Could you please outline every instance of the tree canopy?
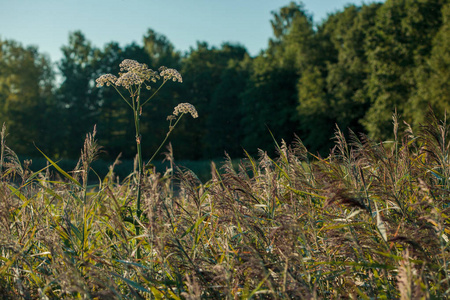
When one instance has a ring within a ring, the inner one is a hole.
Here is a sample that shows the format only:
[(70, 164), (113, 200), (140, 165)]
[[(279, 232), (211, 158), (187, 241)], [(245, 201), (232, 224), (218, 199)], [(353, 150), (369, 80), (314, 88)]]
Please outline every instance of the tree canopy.
[(0, 40), (0, 120), (10, 127), (9, 145), (19, 153), (32, 156), (36, 154), (34, 143), (49, 154), (60, 157), (77, 157), (86, 133), (97, 124), (99, 141), (107, 158), (112, 159), (121, 152), (130, 159), (135, 153), (132, 118), (115, 91), (95, 88), (95, 78), (104, 73), (118, 74), (118, 63), (127, 58), (137, 60), (156, 70), (161, 66), (178, 69), (183, 76), (183, 84), (166, 87), (152, 100), (142, 117), (143, 154), (150, 155), (164, 138), (168, 128), (167, 118), (178, 102), (189, 102), (196, 106), (200, 117), (193, 122), (181, 123), (172, 137), (176, 157), (180, 159), (210, 159), (224, 156), (226, 152), (234, 156), (243, 156), (243, 148), (254, 154), (260, 149), (273, 150), (273, 139), (291, 141), (297, 134), (310, 149), (326, 156), (332, 143), (331, 138), (336, 127), (364, 133), (375, 139), (388, 139), (392, 134), (391, 116), (395, 110), (415, 128), (424, 121), (429, 105), (440, 115), (450, 107), (450, 53), (450, 4), (448, 0), (388, 0), (383, 3), (365, 4), (361, 6), (350, 5), (330, 15), (322, 23), (316, 24), (301, 3), (292, 2), (274, 13), (271, 22), (273, 33), (266, 50), (252, 58), (242, 44), (225, 43), (218, 48), (200, 41), (185, 54), (178, 52), (167, 37), (149, 28), (140, 42), (122, 46), (113, 41), (101, 48), (97, 47), (80, 31), (70, 33), (67, 44), (62, 46), (63, 57), (55, 69), (47, 56), (41, 55), (36, 47), (25, 47), (13, 40)]

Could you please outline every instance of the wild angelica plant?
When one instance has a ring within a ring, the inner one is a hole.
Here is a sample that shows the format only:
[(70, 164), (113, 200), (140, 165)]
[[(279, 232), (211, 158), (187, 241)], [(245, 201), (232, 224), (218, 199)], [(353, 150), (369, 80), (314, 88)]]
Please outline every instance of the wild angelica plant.
[[(140, 235), (140, 222), (142, 213), (141, 206), (141, 186), (144, 169), (141, 146), (142, 138), (140, 131), (140, 118), (142, 114), (143, 106), (148, 103), (169, 80), (176, 82), (182, 83), (182, 77), (178, 71), (174, 69), (163, 67), (159, 67), (159, 73), (150, 69), (146, 65), (130, 59), (126, 59), (119, 65), (120, 69), (119, 78), (111, 74), (105, 74), (100, 76), (96, 81), (98, 87), (105, 86), (113, 86), (122, 98), (132, 110), (133, 112), (135, 126), (138, 164), (138, 175), (137, 179), (138, 183), (136, 202), (136, 218), (133, 222), (135, 228), (136, 236)], [(153, 155), (147, 164), (150, 164), (184, 114), (190, 113), (193, 118), (197, 118), (198, 114), (194, 106), (188, 103), (182, 103), (175, 107), (173, 114), (167, 118), (170, 123), (168, 132), (165, 138)], [(143, 89), (152, 90), (151, 84), (156, 83), (162, 79), (161, 85), (144, 101), (141, 100), (141, 93)], [(129, 100), (120, 92), (120, 87), (125, 88), (130, 95), (131, 100)], [(139, 249), (136, 256), (140, 257)]]

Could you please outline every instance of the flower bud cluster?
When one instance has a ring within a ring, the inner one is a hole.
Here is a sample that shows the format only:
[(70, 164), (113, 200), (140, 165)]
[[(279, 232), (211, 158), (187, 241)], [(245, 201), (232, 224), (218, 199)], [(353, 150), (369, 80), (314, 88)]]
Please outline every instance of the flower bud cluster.
[(159, 69), (162, 70), (159, 75), (165, 79), (163, 80), (168, 80), (172, 79), (175, 83), (177, 81), (181, 83), (182, 83), (182, 77), (178, 71), (176, 70), (175, 69), (162, 67), (162, 68)]
[(117, 87), (118, 86), (122, 86), (128, 89), (130, 86), (135, 85), (139, 85), (143, 83), (145, 81), (137, 74), (132, 72), (129, 72), (122, 74), (116, 82)]
[(198, 116), (198, 114), (195, 108), (192, 104), (188, 103), (179, 103), (174, 109), (173, 115), (177, 116), (181, 113), (190, 113), (193, 118), (197, 118)]
[(172, 121), (176, 119), (176, 116), (174, 115), (170, 115), (167, 117), (167, 121)]
[[(147, 65), (145, 64), (138, 63), (137, 61), (129, 59), (125, 59), (120, 65), (119, 64), (121, 72), (126, 71), (128, 72), (120, 75), (122, 75), (129, 74), (127, 73), (132, 73), (137, 75), (141, 78), (142, 82), (147, 80), (149, 81), (156, 82), (156, 80), (160, 79), (160, 77), (157, 72), (152, 70), (153, 69), (149, 69)], [(141, 83), (136, 83), (139, 84)]]
[(109, 74), (106, 74), (102, 75), (98, 78), (96, 80), (97, 85), (95, 86), (100, 87), (106, 85), (106, 86), (115, 85), (117, 80), (117, 78), (115, 75)]
[(119, 64), (120, 70), (121, 72), (128, 71), (132, 71), (136, 69), (140, 69), (147, 66), (145, 64), (141, 64), (134, 60), (129, 59), (125, 59)]
[(146, 81), (155, 82), (160, 79), (159, 73), (148, 68), (146, 64), (142, 64), (134, 60), (126, 59), (119, 64), (121, 72), (119, 78), (111, 74), (106, 74), (99, 77), (96, 81), (98, 87), (105, 85), (109, 86), (110, 85), (122, 86), (128, 89), (133, 85), (142, 85)]

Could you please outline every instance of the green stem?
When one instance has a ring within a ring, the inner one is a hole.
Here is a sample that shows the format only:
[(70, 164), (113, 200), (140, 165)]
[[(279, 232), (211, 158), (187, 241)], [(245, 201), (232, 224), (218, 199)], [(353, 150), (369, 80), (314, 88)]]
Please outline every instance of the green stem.
[(115, 85), (113, 86), (115, 89), (126, 103), (134, 110), (133, 106), (129, 103), (129, 102), (122, 94), (116, 86)]
[(168, 80), (164, 80), (163, 82), (157, 90), (146, 100), (145, 100), (141, 106), (143, 106), (155, 96), (158, 92), (164, 85), (167, 81)]
[[(141, 186), (143, 170), (143, 165), (141, 145), (140, 124), (140, 111), (141, 107), (140, 102), (140, 89), (139, 87), (136, 99), (136, 104), (133, 96), (133, 105), (135, 124), (136, 134), (136, 138), (138, 161), (138, 188), (137, 193), (136, 214), (137, 220), (141, 221), (141, 213), (142, 215), (141, 206)], [(135, 230), (136, 236), (140, 236), (140, 227), (139, 223), (135, 220)], [(140, 249), (138, 247), (136, 256), (139, 260), (141, 257)]]
[(170, 127), (168, 133), (167, 133), (165, 138), (158, 148), (154, 153), (153, 155), (147, 163), (148, 166), (155, 157), (167, 140), (169, 136), (176, 126), (184, 114), (185, 113), (182, 113), (173, 126)]

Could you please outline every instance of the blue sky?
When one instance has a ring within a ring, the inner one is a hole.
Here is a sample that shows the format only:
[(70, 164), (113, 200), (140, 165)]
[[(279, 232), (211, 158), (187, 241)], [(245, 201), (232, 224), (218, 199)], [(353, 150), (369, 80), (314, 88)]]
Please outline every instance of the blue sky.
[[(270, 23), (272, 17), (271, 13), (288, 4), (290, 0), (0, 0), (0, 39), (11, 39), (20, 42), (25, 46), (32, 45), (38, 46), (40, 52), (49, 54), (53, 62), (59, 60), (62, 55), (60, 50), (61, 46), (67, 44), (69, 31), (81, 30), (95, 46), (100, 47), (111, 41), (119, 42), (121, 47), (134, 41), (141, 44), (141, 39), (149, 27), (166, 36), (174, 45), (177, 50), (186, 51), (195, 46), (197, 41), (205, 41), (212, 45), (219, 46), (223, 42), (238, 42), (245, 46), (252, 55), (257, 55), (261, 49), (265, 49), (272, 34)], [(374, 1), (350, 0), (304, 0), (303, 2), (307, 11), (312, 14), (315, 22), (322, 20), (330, 13), (342, 9), (348, 4), (356, 4), (369, 3)]]

